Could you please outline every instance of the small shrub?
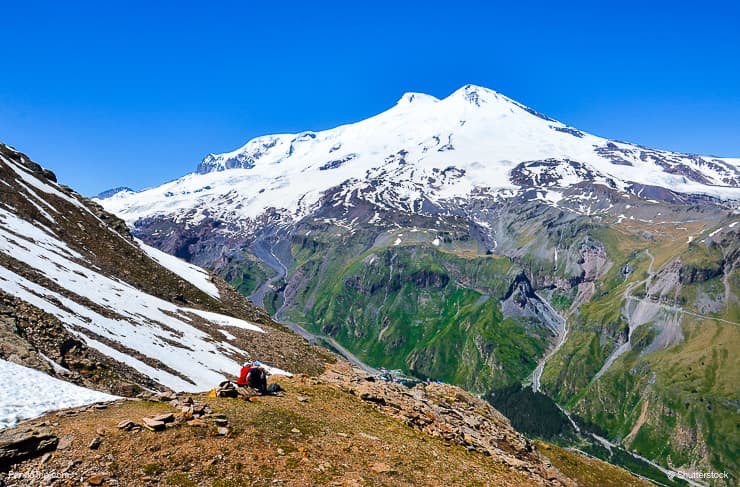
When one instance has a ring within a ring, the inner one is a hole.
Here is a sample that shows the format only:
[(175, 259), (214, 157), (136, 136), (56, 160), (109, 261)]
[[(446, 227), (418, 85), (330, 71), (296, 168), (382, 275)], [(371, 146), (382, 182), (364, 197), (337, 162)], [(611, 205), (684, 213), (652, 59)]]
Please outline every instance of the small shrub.
[(181, 487), (196, 487), (197, 485), (194, 481), (190, 479), (187, 473), (183, 472), (177, 472), (170, 474), (167, 478), (167, 482), (169, 485), (173, 485)]
[(151, 476), (158, 475), (162, 473), (164, 468), (160, 465), (152, 463), (149, 464), (146, 464), (142, 466), (142, 471), (143, 469), (144, 474)]

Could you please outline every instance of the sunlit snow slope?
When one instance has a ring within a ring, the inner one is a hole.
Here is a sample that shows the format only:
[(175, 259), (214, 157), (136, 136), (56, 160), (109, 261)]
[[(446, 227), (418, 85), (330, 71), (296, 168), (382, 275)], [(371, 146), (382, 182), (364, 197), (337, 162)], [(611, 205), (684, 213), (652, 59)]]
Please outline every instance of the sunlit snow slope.
[(596, 137), (546, 117), (490, 89), (468, 85), (441, 100), (419, 93), (406, 93), (393, 108), (369, 119), (324, 131), (260, 136), (233, 152), (207, 155), (194, 173), (158, 187), (140, 192), (122, 191), (102, 201), (106, 208), (124, 218), (130, 224), (144, 217), (175, 216), (177, 222), (193, 225), (205, 218), (235, 222), (251, 221), (272, 208), (285, 220), (291, 221), (311, 213), (327, 190), (341, 185), (340, 193), (332, 195), (338, 205), (357, 197), (382, 207), (418, 212), (425, 206), (444, 207), (457, 198), (509, 198), (528, 188), (547, 188), (549, 201), (555, 203), (561, 196), (560, 190), (587, 181), (638, 195), (644, 186), (667, 188), (678, 193), (710, 195), (725, 200), (740, 200), (740, 160), (672, 153)]
[[(234, 345), (233, 334), (263, 334), (270, 331), (244, 320), (213, 312), (219, 305), (219, 292), (205, 271), (118, 234), (101, 218), (108, 218), (71, 190), (57, 185), (52, 175), (45, 177), (42, 169), (8, 147), (0, 146), (0, 247), (0, 295), (21, 301), (58, 319), (69, 332), (88, 346), (119, 363), (129, 366), (157, 383), (175, 390), (190, 391), (207, 390), (239, 370), (238, 359), (250, 354)], [(14, 373), (3, 381), (3, 390), (15, 391)], [(151, 282), (149, 293), (144, 291), (131, 282)], [(184, 282), (169, 274), (167, 269), (182, 277)], [(185, 280), (197, 286), (203, 294), (188, 285)], [(122, 259), (121, 248), (131, 255)], [(176, 302), (164, 298), (171, 295)]]
[(115, 396), (84, 388), (52, 377), (39, 371), (0, 359), (0, 380), (6, 392), (0, 395), (0, 429), (11, 427), (19, 421), (36, 417), (53, 410), (83, 406), (92, 403), (115, 400)]

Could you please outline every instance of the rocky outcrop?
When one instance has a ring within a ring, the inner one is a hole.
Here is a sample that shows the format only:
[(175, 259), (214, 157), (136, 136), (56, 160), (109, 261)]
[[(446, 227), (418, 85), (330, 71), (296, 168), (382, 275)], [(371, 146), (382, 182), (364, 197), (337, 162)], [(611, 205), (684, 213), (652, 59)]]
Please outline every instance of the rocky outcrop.
[(455, 386), (438, 383), (420, 383), (411, 388), (364, 373), (343, 362), (330, 367), (321, 378), (371, 404), (379, 410), (424, 433), (490, 456), (495, 461), (527, 473), (534, 485), (576, 485), (563, 475), (538, 453), (531, 442), (515, 430), (504, 416), (486, 402)]
[(11, 465), (55, 449), (59, 441), (56, 435), (48, 428), (44, 426), (26, 428), (11, 430), (7, 430), (0, 432), (0, 472), (7, 472)]
[(560, 332), (562, 325), (560, 321), (550, 308), (537, 296), (531, 283), (525, 274), (521, 272), (512, 282), (504, 298), (501, 302), (502, 310), (505, 317), (525, 318), (525, 322), (530, 323), (530, 326), (544, 326), (553, 331)]
[(141, 386), (149, 388), (158, 388), (157, 383), (130, 367), (119, 363), (90, 348), (66, 329), (57, 318), (17, 298), (11, 297), (0, 290), (0, 358), (25, 366), (33, 368), (76, 384), (123, 396), (134, 396), (142, 390)]
[(580, 253), (581, 257), (579, 263), (583, 271), (582, 280), (586, 282), (592, 282), (606, 273), (611, 266), (606, 251), (601, 243), (593, 239), (589, 239), (581, 245)]

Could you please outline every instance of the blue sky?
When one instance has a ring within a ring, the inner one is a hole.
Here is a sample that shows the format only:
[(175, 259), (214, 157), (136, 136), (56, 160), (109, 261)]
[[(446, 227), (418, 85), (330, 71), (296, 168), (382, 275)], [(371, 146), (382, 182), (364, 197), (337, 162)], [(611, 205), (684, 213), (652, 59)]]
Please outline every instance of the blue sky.
[(318, 130), (365, 118), (389, 107), (406, 91), (425, 92), (442, 98), (468, 82), (489, 87), (550, 116), (594, 134), (671, 150), (740, 157), (740, 9), (731, 2), (565, 2), (438, 2), (230, 1), (206, 2), (3, 2), (0, 50), (0, 138), (56, 172), (61, 181), (88, 195), (122, 184), (137, 189), (158, 184), (192, 171), (206, 153), (233, 150), (255, 136), (268, 133)]

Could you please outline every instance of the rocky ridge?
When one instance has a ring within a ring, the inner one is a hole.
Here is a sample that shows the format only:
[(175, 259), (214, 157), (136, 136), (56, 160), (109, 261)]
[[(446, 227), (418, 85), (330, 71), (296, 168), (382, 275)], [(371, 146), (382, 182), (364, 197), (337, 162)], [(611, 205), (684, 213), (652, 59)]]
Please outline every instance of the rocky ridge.
[(532, 443), (512, 428), (508, 420), (486, 402), (457, 387), (439, 383), (419, 383), (411, 389), (397, 383), (383, 381), (375, 376), (365, 374), (357, 369), (350, 370), (347, 364), (339, 363), (324, 374), (321, 379), (338, 386), (343, 390), (371, 404), (380, 411), (416, 429), (445, 441), (458, 444), (471, 451), (476, 451), (491, 457), (492, 461), (527, 472), (533, 483), (575, 486), (574, 482), (566, 478), (536, 452)]

